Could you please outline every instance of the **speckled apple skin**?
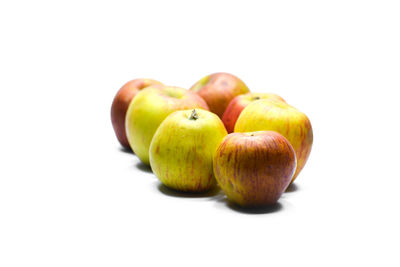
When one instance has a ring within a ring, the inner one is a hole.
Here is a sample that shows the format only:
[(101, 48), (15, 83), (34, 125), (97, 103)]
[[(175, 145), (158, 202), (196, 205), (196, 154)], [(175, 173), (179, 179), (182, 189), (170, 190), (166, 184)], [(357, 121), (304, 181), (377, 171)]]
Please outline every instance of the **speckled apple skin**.
[(213, 156), (216, 149), (227, 133), (221, 120), (215, 114), (205, 110), (195, 109), (198, 116), (196, 120), (190, 119), (192, 110), (177, 111), (169, 115), (161, 124), (157, 130), (152, 140), (150, 147), (150, 164), (152, 169), (155, 174), (164, 185), (175, 190), (187, 192), (203, 192), (212, 189), (216, 184), (213, 172)]
[(297, 161), (297, 168), (292, 180), (292, 183), (302, 170), (306, 163), (311, 151), (313, 140), (313, 132), (310, 120), (308, 118), (305, 114), (293, 107), (287, 104), (280, 102), (268, 100), (258, 100), (248, 105), (241, 113), (235, 125), (234, 131), (237, 132), (262, 131), (262, 130), (275, 131), (281, 134), (290, 142), (296, 153)]
[(259, 132), (237, 133), (232, 133), (226, 136), (218, 147), (214, 156), (213, 166), (216, 179), (219, 185), (231, 201), (243, 207), (251, 207), (271, 205), (276, 203), (289, 184), (296, 168), (296, 160), (295, 153), (291, 145), (281, 134), (270, 131), (257, 131)]

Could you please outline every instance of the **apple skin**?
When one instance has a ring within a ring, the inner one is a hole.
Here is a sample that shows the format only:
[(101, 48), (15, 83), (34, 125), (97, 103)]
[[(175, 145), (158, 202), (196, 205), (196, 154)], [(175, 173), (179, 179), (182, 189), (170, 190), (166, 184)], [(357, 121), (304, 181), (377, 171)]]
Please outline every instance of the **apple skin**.
[(225, 110), (229, 103), (235, 96), (249, 92), (249, 90), (245, 83), (237, 77), (231, 74), (225, 73), (215, 73), (210, 75), (206, 76), (201, 79), (190, 88), (191, 91), (195, 92), (203, 98), (207, 103), (209, 107), (210, 111), (216, 114), (221, 118)]
[(125, 123), (125, 119), (126, 113), (130, 103), (139, 91), (151, 85), (157, 84), (161, 85), (163, 84), (155, 80), (149, 79), (135, 79), (128, 82), (121, 87), (115, 96), (112, 104), (111, 111), (111, 119), (115, 134), (118, 140), (122, 146), (126, 148), (130, 148), (128, 140), (126, 134)]
[(258, 132), (236, 133), (231, 133), (225, 137), (215, 152), (213, 163), (214, 172), (217, 182), (228, 198), (228, 199), (242, 207), (256, 207), (272, 205), (276, 203), (289, 184), (296, 168), (296, 158), (294, 150), (288, 141), (281, 134), (271, 131), (256, 131)]
[(212, 189), (216, 184), (213, 172), (213, 156), (216, 149), (222, 140), (227, 134), (226, 130), (222, 122), (218, 116), (208, 111), (199, 109), (191, 110), (176, 111), (169, 115), (161, 124), (158, 128), (152, 140), (150, 147), (150, 164), (152, 169), (155, 174), (164, 185), (174, 190), (188, 192), (203, 192)]
[(292, 179), (292, 183), (303, 168), (308, 158), (311, 151), (313, 140), (313, 132), (310, 120), (306, 115), (290, 105), (281, 102), (264, 99), (262, 100), (255, 101), (247, 106), (241, 113), (235, 125), (234, 132), (239, 132), (260, 131), (264, 130), (275, 131), (281, 134), (290, 142), (296, 153), (297, 163), (296, 171)]
[(206, 103), (201, 97), (194, 93), (182, 88), (170, 86), (162, 86), (154, 85), (139, 92), (130, 104), (126, 116), (126, 132), (130, 146), (134, 152), (144, 164), (149, 165), (149, 149), (152, 138), (158, 127), (165, 118), (174, 111), (187, 109), (200, 108), (208, 110), (208, 107)]
[(222, 120), (229, 134), (234, 131), (234, 127), (238, 117), (244, 108), (251, 103), (260, 99), (267, 99), (279, 101), (286, 102), (283, 98), (276, 94), (270, 93), (250, 93), (243, 94), (235, 97), (229, 104), (224, 113), (222, 117)]

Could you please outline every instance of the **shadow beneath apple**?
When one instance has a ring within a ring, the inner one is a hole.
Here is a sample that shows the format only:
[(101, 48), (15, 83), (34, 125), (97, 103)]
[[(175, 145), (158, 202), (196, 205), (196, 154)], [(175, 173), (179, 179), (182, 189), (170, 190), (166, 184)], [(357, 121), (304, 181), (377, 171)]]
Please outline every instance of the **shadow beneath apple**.
[(159, 183), (157, 187), (159, 191), (165, 195), (173, 197), (188, 198), (199, 198), (214, 197), (220, 194), (220, 189), (217, 187), (205, 192), (198, 192), (200, 193), (192, 192), (183, 192), (174, 190), (160, 183)]
[(130, 148), (124, 147), (120, 147), (119, 150), (120, 151), (124, 153), (130, 154), (134, 154), (134, 153)]
[(144, 172), (151, 173), (152, 173), (152, 171), (151, 167), (145, 164), (140, 161), (136, 163), (135, 166), (138, 169)]
[(279, 202), (275, 204), (270, 206), (260, 207), (242, 207), (235, 204), (226, 199), (225, 198), (226, 204), (227, 206), (234, 211), (246, 214), (251, 214), (255, 215), (260, 214), (267, 214), (277, 212), (283, 209), (283, 206)]
[(297, 184), (293, 183), (289, 185), (286, 190), (285, 193), (290, 193), (295, 192), (299, 190), (299, 186)]

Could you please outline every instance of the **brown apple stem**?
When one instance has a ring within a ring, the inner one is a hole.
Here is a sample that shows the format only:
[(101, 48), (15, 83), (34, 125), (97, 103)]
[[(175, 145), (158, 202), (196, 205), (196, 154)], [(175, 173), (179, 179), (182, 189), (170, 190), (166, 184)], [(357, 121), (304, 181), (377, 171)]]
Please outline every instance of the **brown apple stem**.
[(254, 100), (259, 100), (260, 98), (261, 97), (257, 96), (252, 99)]
[(191, 114), (188, 119), (191, 120), (197, 120), (198, 119), (198, 115), (195, 109), (193, 109)]

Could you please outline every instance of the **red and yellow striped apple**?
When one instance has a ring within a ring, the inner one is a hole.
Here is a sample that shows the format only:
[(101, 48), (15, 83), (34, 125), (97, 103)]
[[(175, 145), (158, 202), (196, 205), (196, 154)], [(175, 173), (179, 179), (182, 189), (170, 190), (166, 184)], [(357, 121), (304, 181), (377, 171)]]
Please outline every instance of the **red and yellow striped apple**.
[(221, 118), (225, 110), (229, 103), (235, 96), (249, 92), (249, 90), (245, 83), (237, 77), (231, 74), (225, 73), (215, 73), (204, 77), (194, 84), (190, 89), (191, 91), (195, 92), (203, 98), (207, 103), (209, 107), (210, 111), (216, 114)]
[(130, 103), (139, 91), (151, 85), (158, 84), (163, 84), (155, 80), (149, 79), (135, 79), (128, 82), (121, 87), (115, 96), (112, 104), (111, 111), (111, 119), (114, 130), (117, 138), (120, 143), (123, 147), (129, 148), (129, 143), (126, 134), (125, 123), (125, 119), (126, 113)]
[(252, 207), (270, 205), (275, 204), (290, 183), (296, 168), (296, 157), (293, 149), (289, 142), (281, 134), (271, 131), (256, 131), (258, 132), (232, 133), (225, 137), (217, 149), (214, 156), (213, 165), (215, 177), (220, 187), (231, 201), (243, 207)]
[(190, 110), (176, 111), (168, 116), (161, 124), (158, 128), (152, 140), (150, 147), (150, 164), (152, 169), (155, 174), (164, 185), (175, 190), (189, 192), (201, 192), (206, 191), (214, 187), (216, 183), (213, 172), (213, 156), (216, 149), (227, 133), (221, 120), (215, 114), (205, 110), (198, 109)]
[(224, 113), (222, 117), (222, 120), (228, 132), (229, 133), (233, 133), (235, 124), (240, 114), (245, 107), (254, 101), (261, 99), (267, 99), (279, 101), (286, 102), (283, 98), (276, 94), (270, 93), (250, 93), (243, 94), (235, 97), (229, 104)]
[(262, 131), (262, 130), (275, 131), (283, 135), (291, 144), (296, 153), (297, 163), (296, 171), (292, 179), (292, 183), (303, 168), (310, 154), (313, 141), (313, 133), (310, 121), (306, 115), (292, 106), (282, 102), (264, 99), (262, 100), (255, 101), (247, 106), (241, 113), (235, 125), (234, 131), (237, 132)]
[(168, 115), (175, 111), (180, 110), (198, 108), (209, 109), (206, 103), (201, 97), (194, 93), (185, 89), (177, 87), (153, 85), (139, 92), (130, 104), (126, 116), (126, 132), (129, 144), (132, 149), (142, 162), (149, 165), (149, 147), (154, 134), (161, 123)]

